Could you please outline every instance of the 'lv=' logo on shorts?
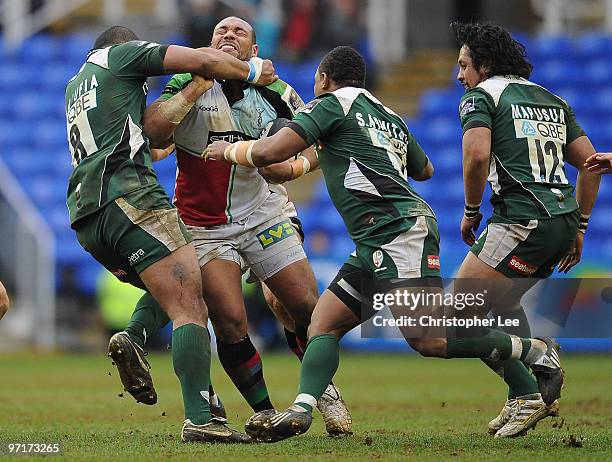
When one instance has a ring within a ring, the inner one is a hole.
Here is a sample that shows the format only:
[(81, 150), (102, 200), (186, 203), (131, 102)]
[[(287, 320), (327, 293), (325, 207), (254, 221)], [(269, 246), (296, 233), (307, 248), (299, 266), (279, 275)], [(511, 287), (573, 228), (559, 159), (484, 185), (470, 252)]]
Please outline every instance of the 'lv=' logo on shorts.
[(272, 226), (266, 229), (262, 232), (257, 235), (259, 241), (264, 249), (269, 247), (274, 244), (294, 234), (294, 229), (290, 222), (284, 222), (279, 224)]

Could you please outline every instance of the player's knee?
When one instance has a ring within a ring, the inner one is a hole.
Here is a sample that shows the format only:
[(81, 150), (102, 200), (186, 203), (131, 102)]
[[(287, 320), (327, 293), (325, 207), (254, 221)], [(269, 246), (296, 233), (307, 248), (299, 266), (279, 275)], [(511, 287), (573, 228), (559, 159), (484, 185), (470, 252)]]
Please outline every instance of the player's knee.
[(248, 334), (248, 326), (246, 317), (242, 316), (224, 316), (212, 320), (215, 333), (218, 339), (224, 343), (236, 343), (243, 339)]
[(307, 325), (311, 324), (311, 317), (317, 302), (317, 296), (308, 292), (301, 297), (292, 304), (291, 315), (296, 324)]

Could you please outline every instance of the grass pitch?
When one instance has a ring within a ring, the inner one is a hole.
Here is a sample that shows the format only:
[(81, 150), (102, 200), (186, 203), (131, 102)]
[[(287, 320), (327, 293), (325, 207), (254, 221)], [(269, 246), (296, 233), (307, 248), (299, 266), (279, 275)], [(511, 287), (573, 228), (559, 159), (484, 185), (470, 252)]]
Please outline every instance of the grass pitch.
[[(169, 354), (157, 354), (150, 357), (159, 400), (156, 406), (137, 405), (129, 395), (119, 397), (122, 391), (116, 370), (102, 353), (97, 355), (38, 355), (32, 354), (0, 355), (0, 442), (42, 442), (63, 444), (63, 455), (51, 459), (99, 461), (148, 461), (211, 460), (228, 462), (251, 460), (279, 461), (444, 460), (516, 460), (525, 461), (612, 460), (612, 356), (563, 356), (567, 382), (562, 402), (561, 417), (543, 421), (525, 437), (508, 440), (496, 440), (486, 433), (487, 422), (498, 413), (505, 399), (505, 388), (499, 379), (478, 361), (425, 359), (412, 355), (343, 355), (336, 383), (341, 387), (354, 419), (354, 436), (337, 439), (326, 437), (321, 417), (317, 416), (309, 433), (280, 443), (239, 446), (184, 444), (180, 442), (179, 431), (183, 419), (178, 382), (172, 371)], [(288, 354), (265, 354), (264, 368), (273, 402), (280, 409), (286, 407), (295, 396), (299, 371), (297, 360)], [(213, 372), (215, 387), (225, 403), (232, 425), (239, 430), (251, 412), (215, 361)], [(0, 456), (4, 460), (41, 460), (37, 457)]]

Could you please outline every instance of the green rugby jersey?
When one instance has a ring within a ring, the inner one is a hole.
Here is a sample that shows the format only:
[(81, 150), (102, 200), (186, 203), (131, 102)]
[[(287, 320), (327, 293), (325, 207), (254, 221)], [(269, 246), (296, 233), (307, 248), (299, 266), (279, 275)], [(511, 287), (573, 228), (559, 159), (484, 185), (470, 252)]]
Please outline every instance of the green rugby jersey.
[(431, 207), (408, 185), (407, 178), (421, 172), (427, 161), (427, 157), (400, 117), (385, 106), (365, 89), (350, 87), (345, 87), (319, 97), (309, 103), (297, 113), (290, 126), (310, 145), (315, 143), (319, 161), (331, 199), (342, 217), (352, 240), (357, 241), (385, 233), (388, 225), (403, 222), (405, 218), (420, 216), (435, 217)]
[(579, 207), (573, 194), (574, 188), (567, 179), (564, 168), (567, 145), (584, 134), (568, 104), (562, 99), (542, 87), (522, 78), (514, 76), (496, 76), (488, 79), (466, 92), (461, 100), (459, 111), (463, 132), (475, 127), (487, 127), (491, 129), (491, 154), (488, 181), (492, 189), (491, 201), (495, 214), (508, 219), (540, 219), (573, 212)]
[(65, 100), (69, 149), (74, 169), (70, 177), (67, 198), (71, 224), (96, 211), (111, 201), (128, 193), (143, 188), (151, 188), (158, 184), (151, 162), (149, 144), (142, 130), (142, 119), (146, 103), (147, 88), (146, 83), (147, 76), (164, 74), (163, 63), (167, 46), (143, 41), (133, 41), (92, 51), (78, 73), (67, 83)]

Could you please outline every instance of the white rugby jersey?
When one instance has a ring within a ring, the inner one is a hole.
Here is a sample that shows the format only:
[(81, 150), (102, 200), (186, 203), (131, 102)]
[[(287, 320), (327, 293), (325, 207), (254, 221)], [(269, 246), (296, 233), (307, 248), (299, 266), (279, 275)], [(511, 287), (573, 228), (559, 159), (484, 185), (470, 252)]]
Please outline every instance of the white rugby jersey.
[[(184, 222), (193, 226), (212, 226), (241, 221), (247, 217), (264, 202), (271, 192), (268, 184), (254, 168), (216, 161), (206, 161), (200, 156), (209, 143), (218, 140), (233, 142), (258, 138), (264, 127), (271, 121), (281, 117), (292, 119), (294, 112), (304, 104), (293, 88), (280, 80), (266, 87), (257, 87), (243, 84), (243, 97), (239, 99), (232, 95), (229, 83), (215, 81), (213, 87), (198, 98), (194, 106), (175, 130), (174, 135), (177, 159), (177, 174), (174, 201)], [(191, 74), (177, 74), (169, 81), (160, 98), (167, 99), (185, 88), (191, 80)], [(282, 194), (281, 190), (274, 188), (273, 192)]]

